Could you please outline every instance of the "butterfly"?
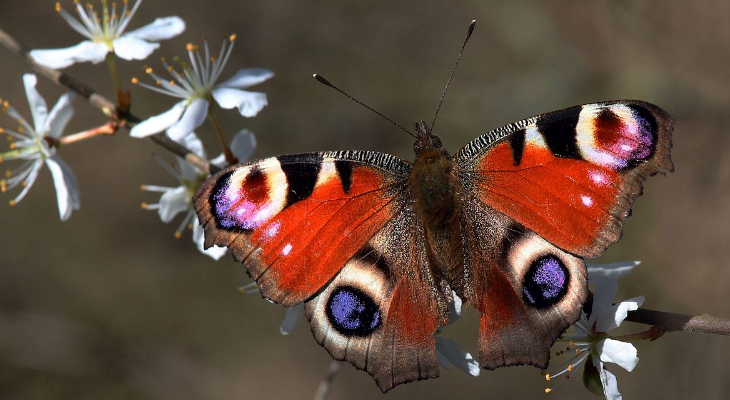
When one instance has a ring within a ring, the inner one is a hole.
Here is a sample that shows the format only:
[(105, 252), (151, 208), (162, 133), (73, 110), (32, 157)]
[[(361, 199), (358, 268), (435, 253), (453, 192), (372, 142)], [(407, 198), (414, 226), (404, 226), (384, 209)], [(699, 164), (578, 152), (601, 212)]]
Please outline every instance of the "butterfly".
[(227, 246), (255, 280), (265, 298), (288, 307), (304, 303), (305, 313), (316, 341), (335, 359), (347, 361), (370, 374), (384, 392), (403, 382), (438, 377), (434, 331), (448, 322), (449, 303), (455, 294), (480, 313), (479, 362), (484, 369), (526, 364), (546, 369), (552, 343), (580, 314), (588, 293), (584, 257), (596, 257), (620, 238), (623, 223), (647, 176), (674, 170), (670, 155), (673, 119), (659, 107), (642, 101), (624, 100), (581, 105), (532, 117), (482, 134), (451, 156), (442, 146), (440, 138), (423, 122), (417, 124), (413, 163), (383, 153), (371, 151), (334, 151), (277, 156), (231, 166), (207, 179), (194, 198), (195, 209), (205, 230), (205, 246)]

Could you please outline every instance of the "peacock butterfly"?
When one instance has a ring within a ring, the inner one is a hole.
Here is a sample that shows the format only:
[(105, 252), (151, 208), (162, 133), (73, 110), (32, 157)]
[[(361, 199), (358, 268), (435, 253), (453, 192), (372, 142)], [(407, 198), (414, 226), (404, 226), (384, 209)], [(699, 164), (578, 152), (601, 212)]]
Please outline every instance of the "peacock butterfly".
[(670, 154), (673, 119), (659, 107), (642, 101), (624, 100), (580, 105), (522, 120), (483, 134), (451, 156), (425, 122), (416, 124), (413, 164), (384, 153), (369, 151), (336, 151), (277, 156), (231, 166), (207, 179), (194, 198), (195, 209), (205, 232), (205, 246), (229, 246), (235, 260), (242, 262), (265, 298), (286, 306), (303, 305), (315, 339), (336, 359), (347, 361), (369, 373), (383, 392), (405, 382), (439, 376), (433, 333), (448, 321), (449, 302), (453, 292), (480, 312), (479, 363), (485, 369), (524, 364), (547, 368), (551, 343), (577, 318), (588, 294), (584, 257), (596, 257), (620, 238), (622, 225), (647, 176), (673, 170)]

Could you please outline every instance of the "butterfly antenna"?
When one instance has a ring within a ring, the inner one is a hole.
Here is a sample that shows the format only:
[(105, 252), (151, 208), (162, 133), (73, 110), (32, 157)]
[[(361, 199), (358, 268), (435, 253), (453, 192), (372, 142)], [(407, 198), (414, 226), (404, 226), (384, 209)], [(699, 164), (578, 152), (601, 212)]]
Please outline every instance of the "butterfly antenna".
[(458, 55), (454, 66), (449, 77), (446, 85), (444, 89), (437, 108), (434, 118), (430, 127), (430, 131), (433, 131), (434, 126), (440, 109), (446, 94), (461, 58), (467, 42), (472, 34), (475, 27), (476, 21), (473, 19), (469, 25), (467, 34), (464, 40)]
[(409, 131), (391, 119), (382, 114), (371, 107), (351, 96), (331, 83), (320, 75), (315, 73), (313, 76), (316, 80), (325, 85), (329, 87), (334, 89), (348, 98), (378, 115), (405, 132), (416, 139), (417, 137), (415, 134)]

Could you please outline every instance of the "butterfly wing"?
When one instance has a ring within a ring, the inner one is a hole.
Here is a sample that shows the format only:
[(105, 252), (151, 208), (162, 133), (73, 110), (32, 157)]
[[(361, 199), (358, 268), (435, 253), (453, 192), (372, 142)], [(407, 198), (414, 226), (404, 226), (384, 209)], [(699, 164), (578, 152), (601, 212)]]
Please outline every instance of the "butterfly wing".
[(201, 187), (194, 200), (199, 219), (205, 230), (205, 245), (227, 246), (255, 280), (265, 298), (289, 306), (305, 302), (305, 309), (315, 338), (335, 359), (347, 361), (372, 375), (383, 392), (400, 383), (439, 376), (433, 334), (439, 324), (446, 322), (447, 306), (432, 280), (423, 245), (422, 228), (415, 218), (407, 179), (412, 165), (388, 154), (369, 152), (324, 152), (270, 158), (230, 167), (212, 177)]
[(403, 207), (346, 265), (330, 285), (321, 293), (306, 303), (305, 310), (315, 338), (335, 359), (348, 361), (369, 373), (384, 392), (401, 383), (438, 377), (438, 368), (433, 334), (439, 325), (445, 324), (448, 311), (447, 302), (433, 280), (423, 242), (423, 228), (410, 207)]
[(632, 201), (641, 193), (642, 182), (650, 175), (673, 170), (670, 154), (673, 121), (669, 115), (654, 105), (637, 101), (615, 101), (578, 106), (538, 116), (509, 125), (480, 136), (454, 155), (454, 173), (461, 188), (462, 199), (461, 222), (464, 246), (466, 297), (481, 313), (480, 334), (480, 364), (489, 369), (507, 365), (530, 364), (544, 369), (549, 361), (549, 346), (578, 316), (587, 293), (584, 263), (579, 257), (595, 257), (620, 238), (623, 221), (628, 217)]
[(642, 182), (650, 175), (673, 170), (670, 154), (673, 120), (666, 112), (651, 104), (638, 101), (616, 101), (577, 106), (527, 119), (501, 128), (478, 137), (454, 155), (458, 180), (485, 204), (517, 221), (562, 249), (581, 257), (596, 257), (620, 238), (623, 221), (628, 217), (632, 200), (641, 193)]

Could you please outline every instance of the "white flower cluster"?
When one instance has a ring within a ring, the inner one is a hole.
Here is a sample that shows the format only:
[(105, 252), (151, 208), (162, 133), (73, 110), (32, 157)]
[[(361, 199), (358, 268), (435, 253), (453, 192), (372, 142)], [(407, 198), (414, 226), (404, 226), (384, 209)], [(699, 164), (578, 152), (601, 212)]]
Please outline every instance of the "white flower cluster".
[[(216, 133), (229, 157), (221, 156), (210, 161), (213, 166), (225, 167), (235, 159), (242, 162), (251, 156), (256, 144), (254, 135), (246, 129), (240, 130), (229, 146), (223, 131), (214, 114), (213, 101), (226, 110), (236, 108), (243, 117), (253, 117), (268, 104), (266, 93), (243, 90), (272, 78), (274, 72), (259, 68), (241, 68), (229, 79), (219, 83), (219, 79), (231, 56), (236, 35), (230, 35), (223, 43), (219, 53), (212, 54), (206, 41), (202, 51), (190, 43), (187, 47), (189, 62), (177, 60), (174, 66), (162, 60), (163, 65), (171, 77), (165, 80), (149, 67), (144, 67), (156, 84), (138, 83), (143, 87), (180, 99), (170, 110), (141, 122), (132, 127), (130, 136), (140, 138), (164, 131), (171, 138), (199, 157), (207, 158), (202, 143), (194, 131), (201, 127), (206, 118), (210, 118)], [(1, 110), (18, 122), (18, 129), (0, 129), (11, 141), (10, 150), (0, 154), (0, 161), (13, 160), (24, 161), (19, 167), (6, 173), (5, 179), (0, 180), (1, 192), (23, 187), (10, 204), (15, 205), (28, 193), (43, 165), (47, 165), (53, 176), (61, 219), (66, 220), (80, 205), (78, 183), (72, 171), (57, 154), (57, 148), (61, 145), (93, 136), (94, 130), (82, 132), (70, 139), (61, 135), (73, 113), (72, 103), (75, 94), (65, 93), (49, 113), (45, 102), (35, 88), (38, 79), (30, 74), (23, 77), (33, 119), (32, 126), (6, 102), (0, 101)], [(108, 62), (113, 81), (118, 82), (114, 60), (115, 56), (125, 60), (143, 60), (160, 47), (159, 41), (172, 38), (184, 32), (186, 24), (179, 16), (160, 17), (149, 24), (133, 30), (128, 29), (143, 0), (123, 1), (121, 6), (102, 0), (99, 9), (91, 4), (83, 5), (74, 0), (75, 17), (56, 2), (56, 9), (64, 20), (85, 39), (74, 46), (57, 49), (39, 49), (30, 51), (31, 57), (38, 63), (50, 68), (66, 68), (77, 62)], [(179, 182), (179, 186), (171, 187), (144, 185), (143, 189), (162, 193), (159, 203), (144, 204), (145, 208), (157, 210), (162, 221), (169, 222), (179, 213), (185, 215), (175, 236), (179, 237), (187, 225), (193, 230), (193, 239), (200, 251), (216, 260), (225, 253), (226, 248), (203, 249), (203, 229), (195, 219), (191, 198), (208, 175), (179, 157), (174, 168), (163, 163)]]

